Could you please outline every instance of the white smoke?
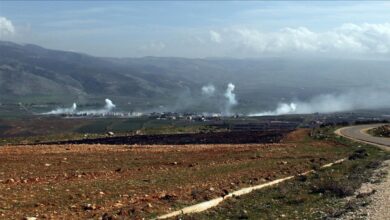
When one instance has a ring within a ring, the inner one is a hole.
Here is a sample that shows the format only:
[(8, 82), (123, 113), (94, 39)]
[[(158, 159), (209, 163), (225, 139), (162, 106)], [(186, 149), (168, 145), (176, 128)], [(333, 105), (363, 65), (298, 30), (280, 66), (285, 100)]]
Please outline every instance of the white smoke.
[(106, 114), (112, 111), (116, 106), (110, 99), (105, 99), (105, 106), (101, 109), (89, 110), (77, 111), (77, 104), (75, 103), (73, 103), (72, 107), (68, 108), (58, 108), (49, 112), (43, 113), (44, 114), (49, 115), (68, 114), (80, 114), (93, 115), (97, 115)]
[(324, 113), (330, 113), (348, 111), (364, 109), (371, 109), (390, 108), (390, 95), (389, 91), (380, 91), (368, 89), (363, 89), (355, 91), (350, 91), (345, 93), (334, 95), (336, 94), (329, 94), (317, 96), (306, 102), (300, 101), (288, 103), (279, 103), (277, 108), (272, 111), (266, 111), (254, 113), (250, 114), (250, 116), (267, 116), (274, 115), (297, 114)]
[(106, 98), (105, 101), (106, 104), (105, 107), (106, 110), (110, 111), (117, 106), (114, 104), (113, 103), (111, 100)]
[(228, 104), (231, 105), (236, 105), (238, 103), (235, 96), (234, 92), (235, 88), (235, 85), (231, 83), (229, 83), (227, 89), (225, 93), (225, 96), (228, 100)]
[(103, 109), (91, 110), (81, 111), (77, 113), (79, 114), (96, 115), (106, 114), (112, 111), (116, 106), (111, 100), (106, 98), (105, 101), (105, 105)]
[(76, 112), (77, 108), (77, 104), (75, 103), (73, 103), (72, 107), (68, 108), (58, 108), (49, 112), (43, 114), (71, 114)]
[(234, 94), (235, 85), (231, 83), (229, 83), (227, 87), (226, 91), (224, 95), (227, 99), (227, 104), (226, 102), (225, 110), (224, 114), (227, 115), (231, 115), (231, 111), (232, 107), (238, 104), (237, 100), (236, 99), (235, 92)]
[(256, 113), (250, 114), (250, 116), (261, 116), (278, 115), (292, 114), (296, 113), (297, 108), (297, 104), (293, 103), (288, 104), (286, 103), (279, 103), (277, 108), (273, 111), (268, 111)]
[(214, 94), (216, 90), (215, 86), (211, 84), (205, 86), (204, 85), (201, 89), (203, 95), (210, 96), (214, 95)]

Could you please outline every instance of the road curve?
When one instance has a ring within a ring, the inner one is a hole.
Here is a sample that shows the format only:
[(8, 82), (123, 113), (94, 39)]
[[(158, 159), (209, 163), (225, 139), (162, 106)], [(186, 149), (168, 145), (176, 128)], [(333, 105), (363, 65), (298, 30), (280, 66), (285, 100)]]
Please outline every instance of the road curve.
[(375, 145), (385, 150), (389, 151), (390, 149), (390, 138), (376, 137), (372, 136), (367, 133), (367, 129), (368, 130), (385, 124), (371, 124), (367, 125), (362, 125), (352, 126), (341, 128), (335, 131), (335, 133), (341, 136), (357, 141), (370, 144)]

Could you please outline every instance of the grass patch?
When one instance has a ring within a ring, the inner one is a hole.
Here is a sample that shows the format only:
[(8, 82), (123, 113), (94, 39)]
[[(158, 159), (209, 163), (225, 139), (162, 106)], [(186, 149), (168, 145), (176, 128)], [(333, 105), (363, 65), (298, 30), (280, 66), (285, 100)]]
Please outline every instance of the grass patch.
[(130, 135), (138, 132), (141, 134), (167, 134), (188, 133), (211, 132), (221, 131), (217, 128), (203, 123), (194, 122), (162, 120), (150, 119), (146, 117), (124, 119), (122, 118), (90, 118), (86, 119), (80, 118), (70, 119), (58, 117), (36, 117), (32, 118), (9, 120), (0, 120), (0, 145), (15, 144), (33, 144), (45, 142), (50, 142), (82, 139), (87, 138), (92, 138), (105, 137), (108, 131), (114, 132), (118, 136)]

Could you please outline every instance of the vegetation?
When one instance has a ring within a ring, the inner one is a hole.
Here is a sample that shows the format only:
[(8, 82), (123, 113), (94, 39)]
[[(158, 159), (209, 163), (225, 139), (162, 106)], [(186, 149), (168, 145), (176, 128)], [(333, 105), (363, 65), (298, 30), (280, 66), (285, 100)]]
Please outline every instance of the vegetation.
[(123, 118), (98, 118), (86, 119), (84, 118), (66, 119), (59, 117), (32, 117), (25, 119), (6, 119), (0, 120), (0, 136), (1, 138), (0, 145), (9, 144), (32, 144), (56, 141), (75, 140), (89, 138), (106, 137), (108, 132), (114, 132), (115, 135), (153, 134), (189, 133), (218, 131), (222, 129), (210, 126), (206, 123), (180, 121), (160, 120), (150, 119), (146, 117), (122, 119)]
[(336, 137), (329, 132), (334, 129), (329, 127), (324, 130), (318, 131), (329, 140), (333, 140), (337, 143), (342, 144), (354, 149), (351, 153), (348, 160), (331, 168), (319, 170), (317, 172), (306, 177), (298, 177), (292, 181), (281, 184), (275, 187), (257, 191), (245, 196), (233, 198), (222, 205), (202, 213), (189, 216), (183, 216), (183, 219), (275, 219), (283, 218), (292, 219), (322, 219), (332, 217), (339, 217), (346, 212), (351, 211), (357, 208), (359, 203), (365, 203), (353, 199), (348, 201), (343, 199), (348, 196), (353, 196), (355, 192), (364, 182), (368, 182), (374, 170), (380, 165), (383, 160), (390, 159), (390, 154), (369, 145), (363, 145), (354, 143), (344, 138)]
[[(247, 195), (231, 199), (217, 207), (200, 214), (183, 216), (184, 219), (241, 219), (312, 218), (337, 217), (357, 206), (351, 202), (345, 202), (344, 198), (352, 195), (361, 184), (368, 181), (372, 173), (390, 155), (378, 149), (367, 145), (358, 144), (333, 134), (334, 127), (326, 126), (315, 130), (301, 129), (288, 135), (282, 144), (272, 145), (252, 144), (230, 145), (205, 145), (137, 147), (93, 145), (67, 146), (46, 146), (4, 147), (0, 148), (0, 188), (3, 192), (0, 214), (24, 217), (20, 213), (30, 213), (34, 215), (50, 217), (78, 218), (111, 217), (119, 216), (132, 218), (153, 217), (190, 205), (220, 196), (227, 192), (313, 169), (317, 170), (315, 174), (302, 176), (274, 187), (257, 191)], [(27, 120), (5, 120), (0, 132), (14, 132), (24, 134), (36, 131), (36, 135), (4, 139), (3, 143), (33, 143), (39, 141), (47, 141), (105, 136), (107, 131), (113, 131), (117, 134), (130, 134), (137, 131), (145, 134), (212, 131), (216, 128), (196, 123), (173, 122), (168, 120), (153, 120), (145, 118), (123, 119), (57, 119), (55, 117), (46, 122), (46, 117)], [(349, 159), (345, 162), (327, 169), (318, 169), (322, 165), (344, 157)], [(28, 199), (19, 199), (17, 204), (11, 201), (21, 197), (27, 193), (33, 196)], [(11, 207), (19, 207), (17, 211)]]
[[(150, 57), (138, 58), (109, 58), (95, 57), (78, 53), (46, 49), (36, 45), (22, 45), (9, 42), (0, 41), (0, 103), (13, 105), (24, 104), (30, 112), (42, 112), (60, 106), (69, 106), (74, 102), (83, 105), (100, 103), (106, 98), (112, 99), (121, 110), (138, 110), (163, 109), (167, 111), (183, 110), (194, 111), (221, 111), (221, 106), (225, 105), (225, 99), (221, 95), (226, 88), (227, 83), (231, 82), (237, 85), (236, 92), (240, 104), (234, 110), (238, 112), (253, 112), (260, 109), (265, 110), (274, 109), (282, 99), (295, 97), (301, 100), (305, 100), (320, 94), (334, 93), (341, 92), (341, 88), (347, 88), (368, 80), (373, 84), (381, 85), (385, 80), (389, 81), (388, 70), (388, 62), (379, 60), (345, 60), (318, 58), (305, 59), (291, 58), (225, 59), (195, 59)], [(206, 100), (201, 96), (201, 87), (211, 83), (215, 85), (219, 94)], [(377, 74), (366, 74), (373, 71)], [(317, 74), (312, 74), (314, 69)]]
[[(122, 146), (87, 145), (25, 146), (5, 146), (0, 148), (0, 175), (2, 196), (0, 213), (7, 217), (26, 217), (22, 214), (33, 216), (59, 218), (96, 218), (104, 216), (118, 216), (133, 219), (148, 218), (169, 212), (176, 209), (220, 196), (227, 192), (277, 179), (285, 176), (294, 175), (350, 155), (353, 150), (348, 146), (327, 141), (318, 141), (307, 136), (307, 130), (299, 130), (288, 136), (282, 144), (245, 144), (162, 146)], [(28, 194), (28, 198), (23, 197)]]
[(368, 132), (374, 136), (383, 137), (390, 137), (390, 125), (385, 125), (369, 130)]

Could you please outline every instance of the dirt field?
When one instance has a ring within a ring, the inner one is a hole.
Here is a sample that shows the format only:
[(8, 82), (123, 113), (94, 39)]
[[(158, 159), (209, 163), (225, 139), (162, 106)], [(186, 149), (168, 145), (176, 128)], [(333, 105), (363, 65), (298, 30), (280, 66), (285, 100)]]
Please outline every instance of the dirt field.
[(63, 145), (41, 146), (9, 146), (0, 148), (0, 219), (18, 219), (29, 216), (36, 216), (42, 218), (51, 218), (78, 219), (114, 216), (124, 216), (131, 219), (139, 219), (166, 213), (179, 208), (225, 194), (235, 189), (272, 180), (281, 177), (298, 173), (346, 156), (350, 151), (347, 147), (324, 141), (314, 141), (308, 138), (304, 129), (290, 135), (280, 144), (254, 144), (176, 145), (153, 146), (115, 145)]

